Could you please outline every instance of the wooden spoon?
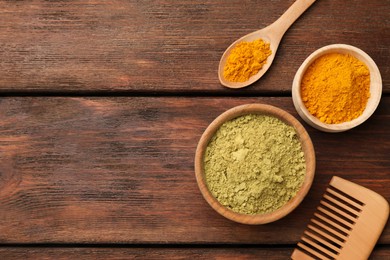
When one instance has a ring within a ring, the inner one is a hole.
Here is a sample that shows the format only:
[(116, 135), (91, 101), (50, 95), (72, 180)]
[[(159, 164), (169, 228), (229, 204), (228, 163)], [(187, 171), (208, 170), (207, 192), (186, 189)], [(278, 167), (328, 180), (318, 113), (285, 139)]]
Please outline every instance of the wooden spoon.
[[(253, 83), (263, 76), (268, 69), (271, 65), (275, 56), (277, 49), (282, 38), (284, 34), (287, 30), (304, 11), (317, 0), (296, 0), (291, 6), (280, 18), (270, 25), (260, 30), (253, 32), (242, 37), (229, 46), (222, 56), (219, 65), (218, 74), (221, 84), (229, 88), (242, 88), (247, 86)], [(225, 79), (223, 75), (225, 65), (228, 57), (231, 51), (235, 45), (239, 43), (244, 41), (248, 43), (257, 39), (262, 39), (266, 42), (270, 43), (270, 47), (272, 54), (268, 58), (266, 64), (261, 68), (257, 74), (253, 76), (248, 80), (244, 82), (231, 82)]]

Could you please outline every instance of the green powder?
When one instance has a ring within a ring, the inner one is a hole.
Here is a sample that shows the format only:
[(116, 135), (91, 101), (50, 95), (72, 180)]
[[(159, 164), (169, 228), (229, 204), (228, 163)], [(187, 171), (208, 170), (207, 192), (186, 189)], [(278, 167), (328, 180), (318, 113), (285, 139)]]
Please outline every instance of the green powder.
[(258, 214), (272, 212), (283, 206), (297, 193), (303, 182), (306, 168), (303, 150), (295, 129), (275, 117), (262, 115), (251, 114), (236, 118), (223, 124), (211, 139), (204, 156), (204, 168), (206, 181), (209, 189), (215, 198), (223, 205), (238, 213), (249, 214)]

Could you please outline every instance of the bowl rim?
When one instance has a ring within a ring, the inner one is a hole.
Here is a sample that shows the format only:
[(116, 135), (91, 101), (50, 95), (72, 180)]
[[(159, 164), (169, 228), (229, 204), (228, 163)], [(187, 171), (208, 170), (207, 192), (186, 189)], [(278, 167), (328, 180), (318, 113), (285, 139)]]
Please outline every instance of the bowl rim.
[[(307, 194), (312, 184), (314, 178), (316, 165), (315, 154), (313, 144), (307, 132), (301, 123), (297, 119), (287, 112), (274, 106), (263, 104), (244, 104), (232, 108), (226, 111), (213, 120), (211, 124), (206, 129), (199, 140), (196, 151), (194, 164), (195, 168), (195, 173), (198, 186), (204, 198), (213, 209), (223, 216), (233, 221), (244, 224), (266, 224), (277, 220), (285, 216), (295, 209), (302, 201)], [(304, 180), (296, 195), (282, 207), (270, 213), (250, 215), (235, 212), (225, 207), (212, 195), (207, 186), (204, 174), (203, 160), (206, 149), (211, 139), (222, 124), (233, 119), (248, 114), (256, 114), (272, 116), (277, 118), (294, 128), (301, 143), (305, 158), (306, 166), (306, 172)]]
[[(313, 52), (306, 58), (297, 71), (294, 77), (292, 85), (292, 97), (294, 105), (298, 113), (304, 121), (316, 129), (328, 132), (342, 132), (353, 128), (365, 122), (375, 111), (379, 104), (382, 93), (382, 80), (380, 72), (374, 60), (364, 51), (354, 46), (346, 44), (332, 44), (320, 48)], [(318, 58), (329, 53), (333, 53), (350, 54), (366, 64), (370, 71), (370, 93), (371, 95), (367, 103), (366, 108), (360, 116), (350, 121), (337, 124), (329, 124), (321, 122), (319, 119), (311, 114), (303, 103), (300, 92), (301, 80), (308, 67)]]

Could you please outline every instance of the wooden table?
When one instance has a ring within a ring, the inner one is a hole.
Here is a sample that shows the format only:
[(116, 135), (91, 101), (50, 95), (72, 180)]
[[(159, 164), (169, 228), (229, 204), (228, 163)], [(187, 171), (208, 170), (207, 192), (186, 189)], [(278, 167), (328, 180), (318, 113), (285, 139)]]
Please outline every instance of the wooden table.
[[(194, 259), (227, 258), (288, 259), (304, 230), (332, 176), (337, 175), (372, 189), (390, 201), (390, 0), (319, 0), (304, 13), (285, 34), (271, 68), (262, 79), (245, 89), (233, 90), (221, 87), (217, 75), (218, 62), (225, 48), (240, 36), (266, 26), (278, 18), (294, 1), (290, 0), (258, 1), (209, 1), (187, 0), (150, 1), (122, 0), (103, 1), (61, 0), (48, 1), (42, 0), (20, 1), (0, 1), (0, 259), (46, 258), (113, 259), (125, 258), (168, 259), (189, 258)], [(383, 96), (377, 111), (366, 123), (350, 131), (336, 134), (320, 132), (303, 123), (312, 138), (317, 155), (317, 169), (313, 186), (302, 204), (288, 216), (274, 223), (256, 226), (237, 224), (220, 216), (203, 200), (196, 183), (193, 164), (197, 142), (208, 124), (221, 113), (234, 106), (249, 103), (271, 104), (286, 110), (302, 121), (294, 109), (291, 97), (291, 84), (296, 71), (307, 56), (320, 47), (336, 43), (351, 44), (364, 50), (375, 60), (382, 74)], [(372, 255), (371, 259), (390, 259), (390, 228), (387, 224)]]

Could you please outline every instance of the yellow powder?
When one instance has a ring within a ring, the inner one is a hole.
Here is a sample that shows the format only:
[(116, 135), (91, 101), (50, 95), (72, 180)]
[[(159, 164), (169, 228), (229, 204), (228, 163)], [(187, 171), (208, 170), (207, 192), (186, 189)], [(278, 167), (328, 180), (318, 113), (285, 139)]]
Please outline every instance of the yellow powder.
[(267, 58), (271, 55), (270, 44), (264, 42), (261, 38), (252, 42), (240, 42), (232, 49), (230, 54), (227, 59), (226, 64), (224, 68), (224, 78), (229, 81), (234, 82), (243, 82), (247, 81), (250, 77), (258, 73), (258, 72), (263, 66), (266, 62)]
[(363, 113), (370, 95), (370, 73), (368, 67), (362, 62), (356, 58), (347, 54), (332, 53), (326, 54), (320, 57), (313, 62), (306, 71), (302, 79), (301, 86), (301, 94), (303, 102), (310, 113), (318, 118), (322, 122), (330, 124), (336, 124), (350, 121), (358, 117)]

